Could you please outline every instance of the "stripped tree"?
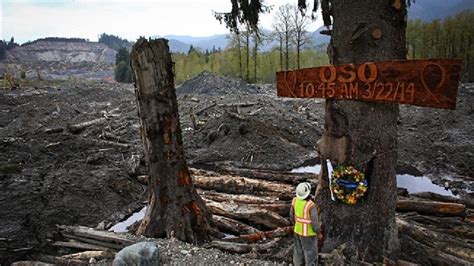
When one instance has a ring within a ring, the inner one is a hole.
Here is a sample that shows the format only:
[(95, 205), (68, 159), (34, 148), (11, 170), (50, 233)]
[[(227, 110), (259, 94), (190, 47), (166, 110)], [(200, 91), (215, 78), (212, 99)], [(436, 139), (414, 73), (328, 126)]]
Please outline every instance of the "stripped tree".
[(137, 234), (141, 234), (151, 237), (169, 237), (173, 235), (181, 240), (192, 243), (204, 242), (209, 241), (211, 217), (202, 200), (197, 194), (192, 182), (185, 158), (178, 114), (178, 108), (174, 84), (173, 66), (167, 40), (163, 39), (149, 41), (141, 37), (134, 45), (131, 52), (131, 63), (135, 77), (135, 86), (141, 129), (141, 135), (144, 145), (144, 150), (149, 181), (148, 186), (149, 194), (147, 212), (142, 222), (137, 230)]

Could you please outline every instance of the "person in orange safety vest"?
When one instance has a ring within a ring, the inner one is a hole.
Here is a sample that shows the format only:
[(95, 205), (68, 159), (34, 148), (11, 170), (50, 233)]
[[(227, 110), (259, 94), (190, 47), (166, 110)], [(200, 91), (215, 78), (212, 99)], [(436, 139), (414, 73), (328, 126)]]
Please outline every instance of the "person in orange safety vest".
[(310, 196), (311, 186), (309, 183), (305, 182), (299, 184), (296, 188), (296, 197), (293, 198), (290, 213), (291, 220), (294, 224), (294, 242), (293, 263), (295, 266), (302, 265), (318, 265), (318, 238), (323, 237), (320, 232), (317, 209), (316, 205)]

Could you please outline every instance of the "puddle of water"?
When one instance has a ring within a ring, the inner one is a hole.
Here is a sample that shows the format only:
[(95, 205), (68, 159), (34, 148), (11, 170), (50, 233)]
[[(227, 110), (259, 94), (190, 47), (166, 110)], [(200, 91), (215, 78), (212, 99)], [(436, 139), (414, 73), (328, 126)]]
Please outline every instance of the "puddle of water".
[[(397, 186), (407, 189), (409, 193), (426, 192), (431, 192), (443, 195), (455, 197), (460, 197), (455, 195), (451, 191), (446, 189), (431, 182), (429, 178), (423, 176), (419, 177), (406, 174), (397, 175)], [(300, 173), (316, 173), (316, 174), (320, 172), (321, 167), (318, 163), (318, 165), (302, 167), (291, 170), (291, 172)]]
[(145, 216), (146, 210), (147, 208), (145, 207), (143, 208), (137, 212), (134, 213), (128, 218), (124, 221), (118, 223), (109, 229), (109, 231), (118, 232), (128, 232), (127, 227), (131, 225), (137, 221), (141, 219)]
[(308, 166), (296, 168), (291, 170), (291, 172), (296, 173), (314, 173), (318, 174), (320, 171), (321, 167), (322, 166), (318, 164), (313, 166)]
[(409, 193), (426, 192), (431, 192), (448, 196), (457, 197), (459, 196), (454, 195), (451, 191), (446, 189), (431, 182), (429, 178), (423, 176), (419, 177), (414, 176), (406, 174), (401, 175), (397, 175), (397, 186), (407, 189)]

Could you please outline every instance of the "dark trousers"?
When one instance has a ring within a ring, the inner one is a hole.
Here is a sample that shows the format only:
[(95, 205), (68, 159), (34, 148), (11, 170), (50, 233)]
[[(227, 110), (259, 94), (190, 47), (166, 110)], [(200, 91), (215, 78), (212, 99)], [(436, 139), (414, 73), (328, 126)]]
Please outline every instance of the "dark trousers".
[(293, 264), (296, 266), (303, 265), (307, 265), (316, 266), (318, 263), (318, 240), (317, 236), (311, 236), (307, 237), (298, 235), (299, 234), (294, 234), (294, 241)]

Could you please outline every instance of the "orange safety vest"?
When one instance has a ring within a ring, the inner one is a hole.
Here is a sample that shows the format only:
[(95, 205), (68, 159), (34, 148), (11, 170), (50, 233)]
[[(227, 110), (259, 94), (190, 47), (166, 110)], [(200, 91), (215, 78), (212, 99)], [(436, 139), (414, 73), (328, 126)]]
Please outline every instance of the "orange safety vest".
[(304, 236), (316, 236), (317, 234), (313, 227), (312, 227), (310, 214), (310, 210), (315, 206), (314, 202), (310, 200), (306, 201), (307, 200), (301, 200), (295, 197), (292, 201), (292, 206), (294, 213), (295, 226), (294, 227), (294, 232), (299, 235)]

